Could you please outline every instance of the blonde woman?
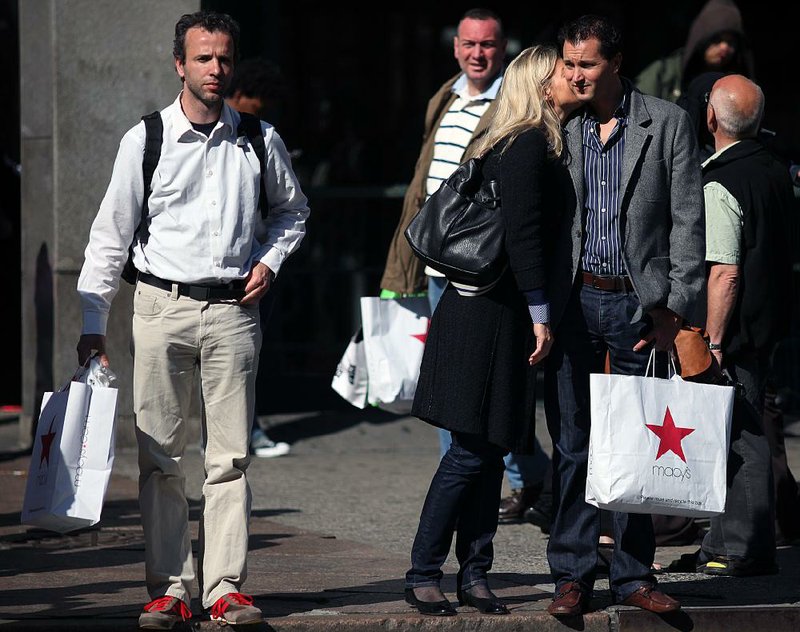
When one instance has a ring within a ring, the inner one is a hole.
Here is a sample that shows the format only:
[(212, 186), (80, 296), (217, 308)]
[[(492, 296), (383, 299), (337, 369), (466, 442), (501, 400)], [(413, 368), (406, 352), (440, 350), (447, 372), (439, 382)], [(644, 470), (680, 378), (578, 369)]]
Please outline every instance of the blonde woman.
[(505, 454), (530, 452), (534, 437), (535, 366), (547, 356), (552, 342), (545, 289), (547, 263), (546, 236), (564, 203), (561, 183), (569, 180), (559, 162), (562, 151), (561, 120), (579, 106), (563, 75), (563, 64), (553, 47), (537, 46), (524, 50), (506, 69), (495, 115), (484, 137), (477, 143), (472, 155), (483, 157), (483, 176), (500, 181), (502, 214), (506, 227), (505, 245), (510, 265), (498, 283), (483, 294), (468, 297), (449, 284), (432, 318), (412, 414), (452, 433), (452, 442), (433, 479), (424, 504), (411, 554), (412, 568), (406, 573), (406, 601), (424, 614), (444, 616), (457, 613), (440, 589), (441, 570), (456, 532), (456, 553), (460, 567), (457, 579), (458, 603), (475, 607), (485, 614), (508, 614), (507, 608), (490, 590), (486, 579), (493, 560), (493, 538), (496, 531)]

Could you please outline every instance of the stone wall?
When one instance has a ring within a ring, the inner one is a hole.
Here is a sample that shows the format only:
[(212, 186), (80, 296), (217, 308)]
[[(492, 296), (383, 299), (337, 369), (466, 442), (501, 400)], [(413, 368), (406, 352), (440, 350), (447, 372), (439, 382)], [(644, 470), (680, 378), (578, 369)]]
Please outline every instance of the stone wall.
[[(76, 345), (81, 329), (81, 311), (75, 287), (91, 225), (110, 178), (120, 138), (142, 115), (170, 104), (181, 88), (172, 59), (174, 24), (182, 14), (200, 9), (200, 0), (139, 0), (130, 3), (117, 0), (27, 0), (19, 3), (20, 71), (21, 90), (22, 220), (23, 413), (20, 425), (21, 443), (29, 442), (42, 392), (64, 385), (76, 368)], [(112, 306), (108, 332), (108, 350), (113, 369), (121, 378), (117, 445), (133, 445), (130, 338), (132, 291), (124, 282)]]

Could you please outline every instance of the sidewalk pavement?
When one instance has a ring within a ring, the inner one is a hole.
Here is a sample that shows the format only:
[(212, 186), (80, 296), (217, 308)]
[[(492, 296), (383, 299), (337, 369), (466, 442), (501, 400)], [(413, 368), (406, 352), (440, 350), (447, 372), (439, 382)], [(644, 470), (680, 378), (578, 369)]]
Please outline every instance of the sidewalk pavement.
[[(486, 616), (462, 606), (457, 617), (422, 617), (403, 602), (403, 578), (421, 504), (436, 463), (438, 445), (435, 430), (412, 418), (355, 410), (268, 417), (270, 438), (292, 442), (291, 454), (277, 459), (253, 459), (249, 472), (253, 496), (249, 566), (249, 576), (243, 590), (251, 594), (265, 615), (265, 623), (245, 629), (302, 632), (468, 630), (516, 631), (573, 629), (590, 631), (665, 630), (697, 631), (746, 630), (796, 631), (800, 629), (800, 546), (779, 548), (780, 574), (772, 577), (718, 578), (695, 574), (660, 574), (663, 590), (683, 602), (683, 610), (668, 617), (610, 604), (607, 580), (601, 574), (592, 604), (594, 611), (579, 619), (562, 623), (544, 612), (554, 592), (545, 559), (546, 536), (531, 524), (500, 525), (496, 541), (496, 561), (489, 581), (513, 612), (506, 617)], [(12, 451), (17, 431), (15, 419), (0, 420), (0, 499), (0, 630), (134, 630), (142, 606), (148, 599), (144, 587), (143, 540), (138, 511), (135, 449), (118, 452), (100, 525), (64, 536), (18, 524), (29, 459), (25, 453)], [(194, 445), (184, 458), (195, 546), (202, 477), (202, 456)], [(793, 472), (800, 472), (800, 431), (786, 438)], [(215, 630), (219, 625), (208, 620), (195, 597), (192, 604), (194, 629)], [(665, 564), (698, 546), (658, 548), (656, 561)], [(444, 592), (454, 600), (454, 568), (450, 559), (443, 584)]]

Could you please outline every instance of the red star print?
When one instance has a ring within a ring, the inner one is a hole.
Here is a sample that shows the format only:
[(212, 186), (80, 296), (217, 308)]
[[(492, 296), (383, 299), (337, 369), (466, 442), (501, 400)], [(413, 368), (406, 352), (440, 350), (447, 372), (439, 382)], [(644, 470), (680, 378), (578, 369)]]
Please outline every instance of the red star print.
[(690, 428), (676, 427), (672, 416), (667, 406), (663, 424), (661, 426), (646, 424), (649, 429), (660, 438), (660, 443), (657, 455), (656, 460), (670, 450), (686, 463), (686, 459), (682, 447), (681, 442), (683, 438), (692, 433), (696, 429)]
[(42, 447), (40, 461), (40, 466), (46, 460), (49, 467), (49, 460), (51, 447), (56, 435), (57, 434), (52, 431), (55, 420), (55, 416), (51, 420), (50, 427), (48, 433), (40, 436), (42, 444)]
[(430, 326), (430, 320), (428, 320), (427, 323), (425, 332), (420, 334), (410, 334), (411, 336), (412, 337), (417, 339), (424, 344), (425, 344)]

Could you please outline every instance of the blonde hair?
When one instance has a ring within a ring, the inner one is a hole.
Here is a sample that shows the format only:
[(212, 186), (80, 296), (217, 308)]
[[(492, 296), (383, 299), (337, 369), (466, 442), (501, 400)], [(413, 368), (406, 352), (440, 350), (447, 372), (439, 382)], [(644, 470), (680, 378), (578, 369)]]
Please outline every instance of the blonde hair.
[(539, 128), (546, 136), (551, 153), (557, 157), (561, 155), (563, 148), (560, 119), (553, 107), (546, 101), (546, 93), (554, 73), (558, 59), (558, 52), (554, 47), (546, 45), (537, 45), (524, 50), (507, 66), (497, 99), (497, 105), (495, 113), (485, 133), (470, 150), (467, 157), (482, 156), (503, 139), (508, 139), (503, 151), (507, 149), (521, 133), (531, 128)]

